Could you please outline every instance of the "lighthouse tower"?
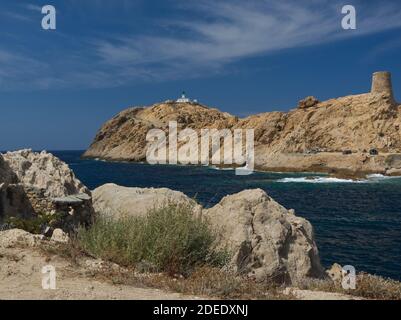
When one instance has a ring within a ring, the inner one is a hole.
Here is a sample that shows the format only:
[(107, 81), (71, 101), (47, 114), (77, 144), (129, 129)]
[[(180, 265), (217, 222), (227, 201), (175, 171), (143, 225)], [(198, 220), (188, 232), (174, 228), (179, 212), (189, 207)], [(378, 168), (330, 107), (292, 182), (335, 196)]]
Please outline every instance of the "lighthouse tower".
[(184, 91), (183, 90), (181, 97), (182, 98), (177, 99), (176, 102), (179, 103), (189, 103), (190, 101), (191, 100), (187, 98)]

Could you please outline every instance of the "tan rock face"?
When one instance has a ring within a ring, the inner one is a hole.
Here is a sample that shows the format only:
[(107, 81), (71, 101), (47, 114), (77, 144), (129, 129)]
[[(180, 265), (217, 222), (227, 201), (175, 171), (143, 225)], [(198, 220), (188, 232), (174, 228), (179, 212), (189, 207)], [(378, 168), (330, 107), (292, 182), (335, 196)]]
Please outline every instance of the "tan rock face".
[(156, 188), (138, 188), (124, 187), (113, 184), (106, 184), (99, 187), (93, 191), (93, 203), (95, 211), (99, 215), (116, 217), (117, 218), (124, 216), (143, 216), (150, 210), (164, 205), (168, 203), (178, 203), (189, 204), (194, 206), (195, 211), (200, 211), (200, 206), (195, 203), (195, 201), (186, 196), (184, 193), (164, 188), (154, 189)]
[(299, 100), (298, 108), (304, 109), (313, 107), (318, 105), (319, 101), (314, 97), (312, 96), (310, 96), (306, 98), (300, 101)]
[(100, 158), (112, 160), (119, 160), (142, 161), (146, 159), (146, 136), (149, 130), (156, 128), (163, 129), (167, 134), (169, 121), (177, 121), (179, 129), (190, 128), (194, 129), (211, 128), (230, 128), (236, 120), (234, 116), (221, 112), (216, 109), (211, 109), (198, 104), (188, 103), (178, 103), (170, 102), (166, 103), (156, 104), (148, 108), (141, 107), (124, 110), (109, 121), (105, 123), (96, 136), (94, 141), (84, 155), (85, 157)]
[[(392, 165), (387, 156), (401, 154), (401, 106), (395, 103), (387, 87), (383, 85), (385, 78), (380, 72), (373, 86), (373, 93), (349, 96), (322, 102), (311, 96), (300, 102), (299, 107), (288, 112), (272, 112), (255, 115), (242, 119), (197, 104), (172, 102), (157, 104), (147, 108), (134, 108), (123, 111), (105, 124), (100, 130), (90, 148), (86, 151), (85, 156), (89, 157), (120, 160), (144, 161), (146, 154), (146, 133), (152, 128), (160, 128), (167, 132), (168, 121), (177, 121), (180, 129), (186, 128), (199, 129), (203, 128), (254, 129), (255, 135), (255, 164), (258, 169), (276, 171), (312, 171), (334, 173), (382, 173), (397, 174), (401, 169), (401, 164)], [(369, 156), (370, 149), (378, 149), (379, 155)], [(351, 151), (351, 154), (344, 155), (343, 151)]]
[(324, 277), (324, 272), (321, 266), (317, 247), (314, 238), (313, 229), (310, 223), (305, 219), (295, 216), (293, 210), (287, 210), (272, 199), (263, 190), (258, 189), (254, 190), (246, 190), (237, 194), (228, 196), (222, 199), (220, 203), (208, 210), (204, 210), (203, 214), (211, 221), (213, 225), (221, 228), (223, 232), (220, 241), (221, 245), (228, 248), (234, 253), (231, 263), (236, 272), (247, 275), (259, 281), (271, 281), (281, 283), (285, 282), (295, 284), (299, 281), (308, 277)]

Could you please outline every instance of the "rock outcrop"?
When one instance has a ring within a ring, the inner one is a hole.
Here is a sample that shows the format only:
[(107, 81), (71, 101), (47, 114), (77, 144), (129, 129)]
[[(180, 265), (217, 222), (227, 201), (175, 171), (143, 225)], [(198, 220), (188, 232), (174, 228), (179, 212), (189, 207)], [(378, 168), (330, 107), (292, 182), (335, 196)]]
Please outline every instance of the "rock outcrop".
[(304, 99), (299, 101), (298, 106), (298, 108), (303, 109), (310, 108), (318, 105), (319, 104), (319, 100), (312, 96), (309, 96)]
[(20, 183), (24, 184), (26, 186), (32, 186), (45, 191), (45, 196), (52, 197), (62, 197), (68, 195), (83, 193), (90, 194), (90, 192), (75, 176), (73, 172), (68, 166), (67, 164), (51, 154), (44, 151), (40, 153), (36, 153), (31, 150), (20, 150), (22, 151), (10, 152), (3, 155), (4, 160), (7, 162), (9, 167), (17, 177)]
[(106, 184), (93, 191), (94, 208), (98, 214), (119, 218), (123, 215), (134, 216), (141, 216), (146, 214), (150, 209), (168, 202), (191, 204), (195, 206), (194, 214), (200, 214), (221, 232), (218, 241), (219, 245), (229, 250), (233, 256), (231, 266), (236, 273), (246, 275), (260, 281), (272, 281), (280, 283), (296, 283), (298, 279), (325, 277), (325, 273), (321, 266), (317, 247), (315, 243), (312, 226), (307, 220), (296, 216), (292, 210), (287, 210), (272, 199), (262, 189), (248, 190), (224, 198), (220, 203), (209, 209), (203, 209), (191, 199), (182, 193), (167, 189), (129, 188), (122, 187), (112, 184)]
[(30, 233), (23, 230), (17, 229), (12, 229), (10, 230), (0, 231), (0, 249), (11, 248), (17, 246), (26, 246), (30, 247), (37, 246), (43, 239), (43, 235), (34, 235)]
[(201, 208), (195, 201), (186, 196), (183, 192), (175, 191), (165, 188), (146, 188), (124, 187), (113, 184), (106, 184), (99, 187), (93, 191), (93, 204), (95, 211), (98, 215), (107, 216), (118, 218), (124, 216), (143, 216), (150, 210), (164, 205), (170, 203), (179, 203), (193, 206), (195, 211), (199, 212)]
[(306, 278), (319, 278), (324, 277), (324, 271), (320, 264), (320, 260), (311, 224), (305, 219), (296, 216), (292, 210), (287, 210), (271, 198), (261, 189), (246, 190), (234, 195), (227, 196), (212, 208), (203, 211), (203, 215), (210, 219), (213, 225), (221, 228), (222, 232), (220, 240), (220, 244), (234, 253), (231, 263), (237, 273), (244, 274), (259, 281), (271, 281), (281, 283), (295, 283)]
[(134, 107), (123, 111), (109, 121), (105, 123), (96, 136), (94, 141), (89, 149), (85, 152), (84, 157), (99, 158), (110, 160), (118, 160), (141, 161), (145, 159), (146, 155), (146, 136), (149, 130), (156, 128), (160, 128), (168, 132), (169, 121), (177, 121), (179, 129), (188, 128), (198, 129), (207, 128), (224, 128), (231, 127), (235, 122), (235, 117), (215, 109), (208, 108), (202, 105), (194, 103), (176, 103), (172, 101), (168, 101), (148, 107)]
[[(271, 112), (254, 115), (243, 119), (194, 103), (178, 103), (171, 101), (147, 107), (131, 108), (122, 112), (109, 121), (101, 128), (89, 149), (85, 152), (84, 157), (99, 158), (111, 160), (146, 161), (146, 134), (150, 129), (159, 128), (168, 133), (168, 121), (178, 121), (179, 129), (189, 128), (197, 130), (210, 128), (223, 129), (254, 129), (255, 143), (255, 165), (257, 169), (272, 171), (310, 171), (331, 173), (339, 175), (345, 174), (354, 175), (374, 173), (401, 175), (401, 107), (394, 100), (389, 72), (374, 73), (371, 93), (348, 96), (321, 102), (312, 96), (300, 101), (299, 107), (287, 112)], [(368, 154), (371, 149), (378, 150), (378, 155)], [(342, 154), (345, 150), (349, 154)]]
[(70, 239), (67, 233), (65, 233), (62, 229), (58, 229), (58, 228), (54, 230), (50, 240), (55, 242), (62, 243), (67, 243), (71, 240)]
[(90, 191), (77, 179), (71, 169), (66, 164), (56, 157), (51, 154), (46, 152), (36, 153), (29, 150), (21, 150), (0, 155), (0, 221), (6, 217), (33, 218), (38, 215), (50, 215), (58, 218), (55, 227), (59, 227), (67, 231), (69, 231), (79, 225), (86, 225), (91, 221), (93, 214), (93, 210)]

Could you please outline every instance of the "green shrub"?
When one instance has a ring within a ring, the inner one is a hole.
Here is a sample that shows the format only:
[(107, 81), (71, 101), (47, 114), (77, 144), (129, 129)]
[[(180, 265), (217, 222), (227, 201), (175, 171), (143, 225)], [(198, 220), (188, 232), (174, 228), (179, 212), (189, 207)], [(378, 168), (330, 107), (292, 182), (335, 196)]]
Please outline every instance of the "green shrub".
[(192, 206), (181, 204), (167, 204), (161, 207), (150, 210), (146, 216), (138, 217), (127, 216), (116, 219), (104, 217), (99, 217), (89, 229), (82, 228), (78, 230), (77, 241), (84, 250), (97, 257), (125, 266), (132, 266), (145, 265), (153, 271), (167, 272), (171, 274), (189, 274), (196, 266), (204, 265), (221, 266), (227, 261), (228, 255), (226, 251), (215, 249), (217, 232), (204, 220), (194, 216)]
[(12, 228), (22, 229), (30, 233), (37, 234), (41, 234), (44, 230), (46, 226), (52, 226), (57, 224), (60, 218), (60, 214), (55, 214), (51, 215), (47, 214), (38, 214), (37, 216), (29, 218), (11, 217), (7, 217), (4, 222), (6, 224)]

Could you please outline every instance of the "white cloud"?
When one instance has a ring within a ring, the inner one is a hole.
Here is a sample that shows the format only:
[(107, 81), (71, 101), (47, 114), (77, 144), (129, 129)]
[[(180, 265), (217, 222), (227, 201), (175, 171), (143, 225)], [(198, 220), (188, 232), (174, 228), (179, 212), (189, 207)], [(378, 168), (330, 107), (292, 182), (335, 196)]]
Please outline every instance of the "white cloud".
[(42, 7), (38, 5), (32, 4), (28, 3), (30, 4), (24, 4), (23, 7), (28, 10), (41, 12), (42, 8)]
[(177, 29), (177, 35), (157, 36), (125, 36), (109, 42), (103, 41), (96, 43), (96, 50), (103, 63), (116, 69), (137, 66), (147, 66), (156, 73), (161, 66), (165, 69), (171, 68), (171, 73), (181, 73), (186, 76), (192, 72), (196, 75), (199, 70), (207, 71), (219, 70), (228, 63), (252, 56), (269, 54), (278, 50), (295, 48), (303, 46), (316, 45), (332, 41), (379, 32), (401, 26), (401, 10), (397, 9), (397, 5), (386, 2), (371, 7), (358, 2), (364, 10), (358, 10), (358, 29), (354, 31), (341, 29), (342, 16), (341, 11), (342, 6), (331, 1), (277, 1), (273, 0), (259, 1), (215, 1), (200, 1), (196, 5), (192, 2), (182, 9), (188, 11), (188, 18), (183, 15), (178, 21), (162, 22), (172, 30)]
[[(358, 29), (354, 31), (341, 29), (341, 6), (339, 2), (326, 0), (290, 0), (285, 2), (276, 0), (224, 1), (200, 0), (196, 2), (174, 2), (178, 18), (168, 20), (164, 19), (151, 21), (158, 32), (124, 33), (103, 35), (96, 38), (86, 35), (74, 35), (79, 46), (60, 48), (61, 56), (49, 58), (44, 63), (22, 53), (13, 54), (9, 48), (0, 51), (0, 80), (3, 85), (21, 82), (19, 78), (26, 80), (31, 77), (32, 86), (44, 87), (63, 86), (107, 87), (128, 84), (134, 81), (155, 80), (160, 81), (181, 78), (204, 76), (224, 71), (229, 64), (245, 58), (271, 54), (280, 50), (316, 45), (348, 38), (366, 35), (391, 29), (401, 27), (401, 12), (399, 3), (386, 1), (371, 3), (354, 0), (358, 17)], [(37, 11), (40, 7), (27, 4), (26, 9)], [(132, 21), (127, 21), (127, 30), (130, 30), (129, 25)]]

